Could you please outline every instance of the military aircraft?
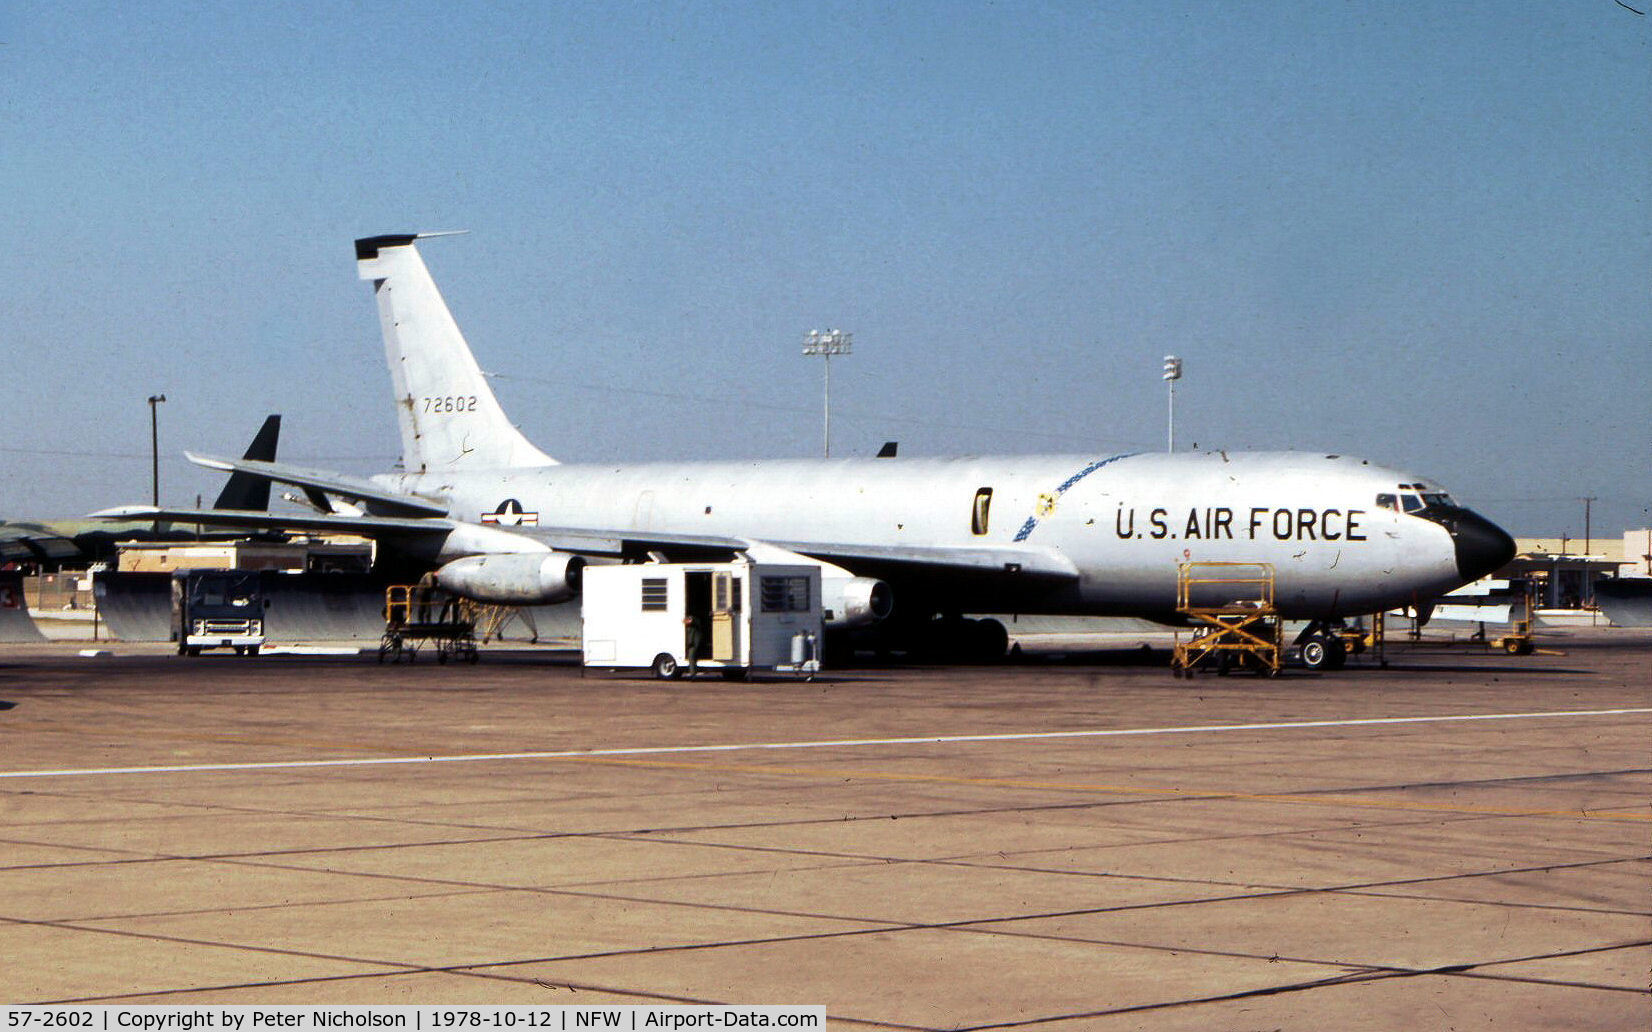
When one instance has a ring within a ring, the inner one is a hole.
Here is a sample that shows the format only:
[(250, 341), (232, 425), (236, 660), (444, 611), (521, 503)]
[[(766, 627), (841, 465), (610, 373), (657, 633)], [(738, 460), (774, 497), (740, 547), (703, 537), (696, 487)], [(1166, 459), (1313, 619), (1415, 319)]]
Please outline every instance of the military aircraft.
[(445, 588), (480, 601), (536, 605), (574, 598), (587, 560), (701, 558), (738, 552), (820, 565), (829, 632), (855, 631), (888, 646), (937, 639), (967, 655), (1001, 654), (1007, 641), (1003, 623), (962, 614), (1125, 614), (1178, 623), (1178, 564), (1207, 560), (1272, 564), (1280, 616), (1309, 622), (1303, 636), (1329, 642), (1335, 620), (1430, 600), (1501, 566), (1515, 553), (1511, 537), (1428, 479), (1349, 456), (1284, 452), (1197, 452), (937, 458), (895, 457), (702, 462), (561, 464), (534, 445), (506, 418), (417, 249), (418, 233), (356, 240), (358, 273), (375, 291), (403, 449), (401, 469), (366, 479), (265, 461), (189, 456), (200, 465), (298, 486), (319, 511), (308, 514), (200, 512), (127, 507), (108, 514), (348, 532), (375, 537), (385, 550), (425, 566)]

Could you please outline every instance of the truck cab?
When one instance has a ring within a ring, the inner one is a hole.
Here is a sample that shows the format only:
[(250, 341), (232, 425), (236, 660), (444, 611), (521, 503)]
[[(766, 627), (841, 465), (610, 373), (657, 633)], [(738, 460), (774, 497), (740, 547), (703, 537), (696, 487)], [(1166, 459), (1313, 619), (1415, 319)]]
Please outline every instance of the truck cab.
[(265, 571), (210, 569), (188, 569), (174, 572), (172, 584), (172, 612), (173, 634), (180, 655), (198, 656), (204, 649), (233, 648), (239, 655), (257, 655), (265, 641), (265, 610), (270, 603), (265, 587)]

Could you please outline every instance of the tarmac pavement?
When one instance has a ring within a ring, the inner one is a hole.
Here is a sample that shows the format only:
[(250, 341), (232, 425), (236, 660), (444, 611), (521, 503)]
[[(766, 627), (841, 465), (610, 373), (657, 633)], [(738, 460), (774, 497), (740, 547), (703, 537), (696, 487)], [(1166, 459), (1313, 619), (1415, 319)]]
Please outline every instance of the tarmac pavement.
[(1519, 658), (1466, 649), (1391, 649), (1389, 668), (1182, 680), (1136, 651), (978, 668), (900, 666), (833, 672), (815, 682), (661, 682), (582, 673), (565, 652), (486, 650), (478, 666), (379, 665), (369, 656), (177, 657), (161, 646), (104, 645), (114, 656), (82, 657), (65, 644), (0, 646), (0, 1003), (653, 1003), (825, 1004), (832, 1027), (908, 1029), (1646, 1029), (1652, 1026), (1652, 633), (1615, 631), (1555, 637), (1558, 653)]

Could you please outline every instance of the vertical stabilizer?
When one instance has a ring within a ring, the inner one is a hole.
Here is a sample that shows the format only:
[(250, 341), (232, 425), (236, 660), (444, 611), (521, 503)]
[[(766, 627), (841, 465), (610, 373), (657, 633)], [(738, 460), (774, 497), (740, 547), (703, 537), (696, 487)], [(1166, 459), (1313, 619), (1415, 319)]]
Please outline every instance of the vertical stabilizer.
[[(228, 509), (252, 511), (267, 511), (269, 507), (270, 479), (246, 472), (234, 471), (213, 504), (213, 509)], [(276, 458), (281, 416), (271, 413), (266, 419), (242, 458), (272, 463)]]
[(556, 462), (531, 444), (506, 417), (414, 245), (419, 233), (357, 239), (356, 250), (360, 278), (373, 282), (396, 403), (406, 472), (416, 474), (550, 465)]

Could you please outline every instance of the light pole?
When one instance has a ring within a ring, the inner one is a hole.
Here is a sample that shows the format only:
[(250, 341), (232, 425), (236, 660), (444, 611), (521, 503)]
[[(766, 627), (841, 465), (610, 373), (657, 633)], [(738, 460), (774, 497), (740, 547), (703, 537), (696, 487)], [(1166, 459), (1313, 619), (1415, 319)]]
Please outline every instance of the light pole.
[(1163, 359), (1163, 379), (1167, 382), (1168, 396), (1167, 451), (1174, 452), (1174, 383), (1182, 377), (1182, 360), (1177, 356), (1166, 355)]
[(830, 358), (834, 355), (846, 355), (851, 353), (852, 333), (829, 329), (825, 330), (811, 330), (805, 336), (802, 351), (803, 356), (821, 356), (825, 361), (824, 398), (824, 456), (830, 457)]
[(158, 473), (158, 427), (157, 410), (158, 404), (167, 401), (164, 394), (150, 395), (147, 399), (151, 409), (152, 465), (152, 502), (155, 508), (159, 508)]

